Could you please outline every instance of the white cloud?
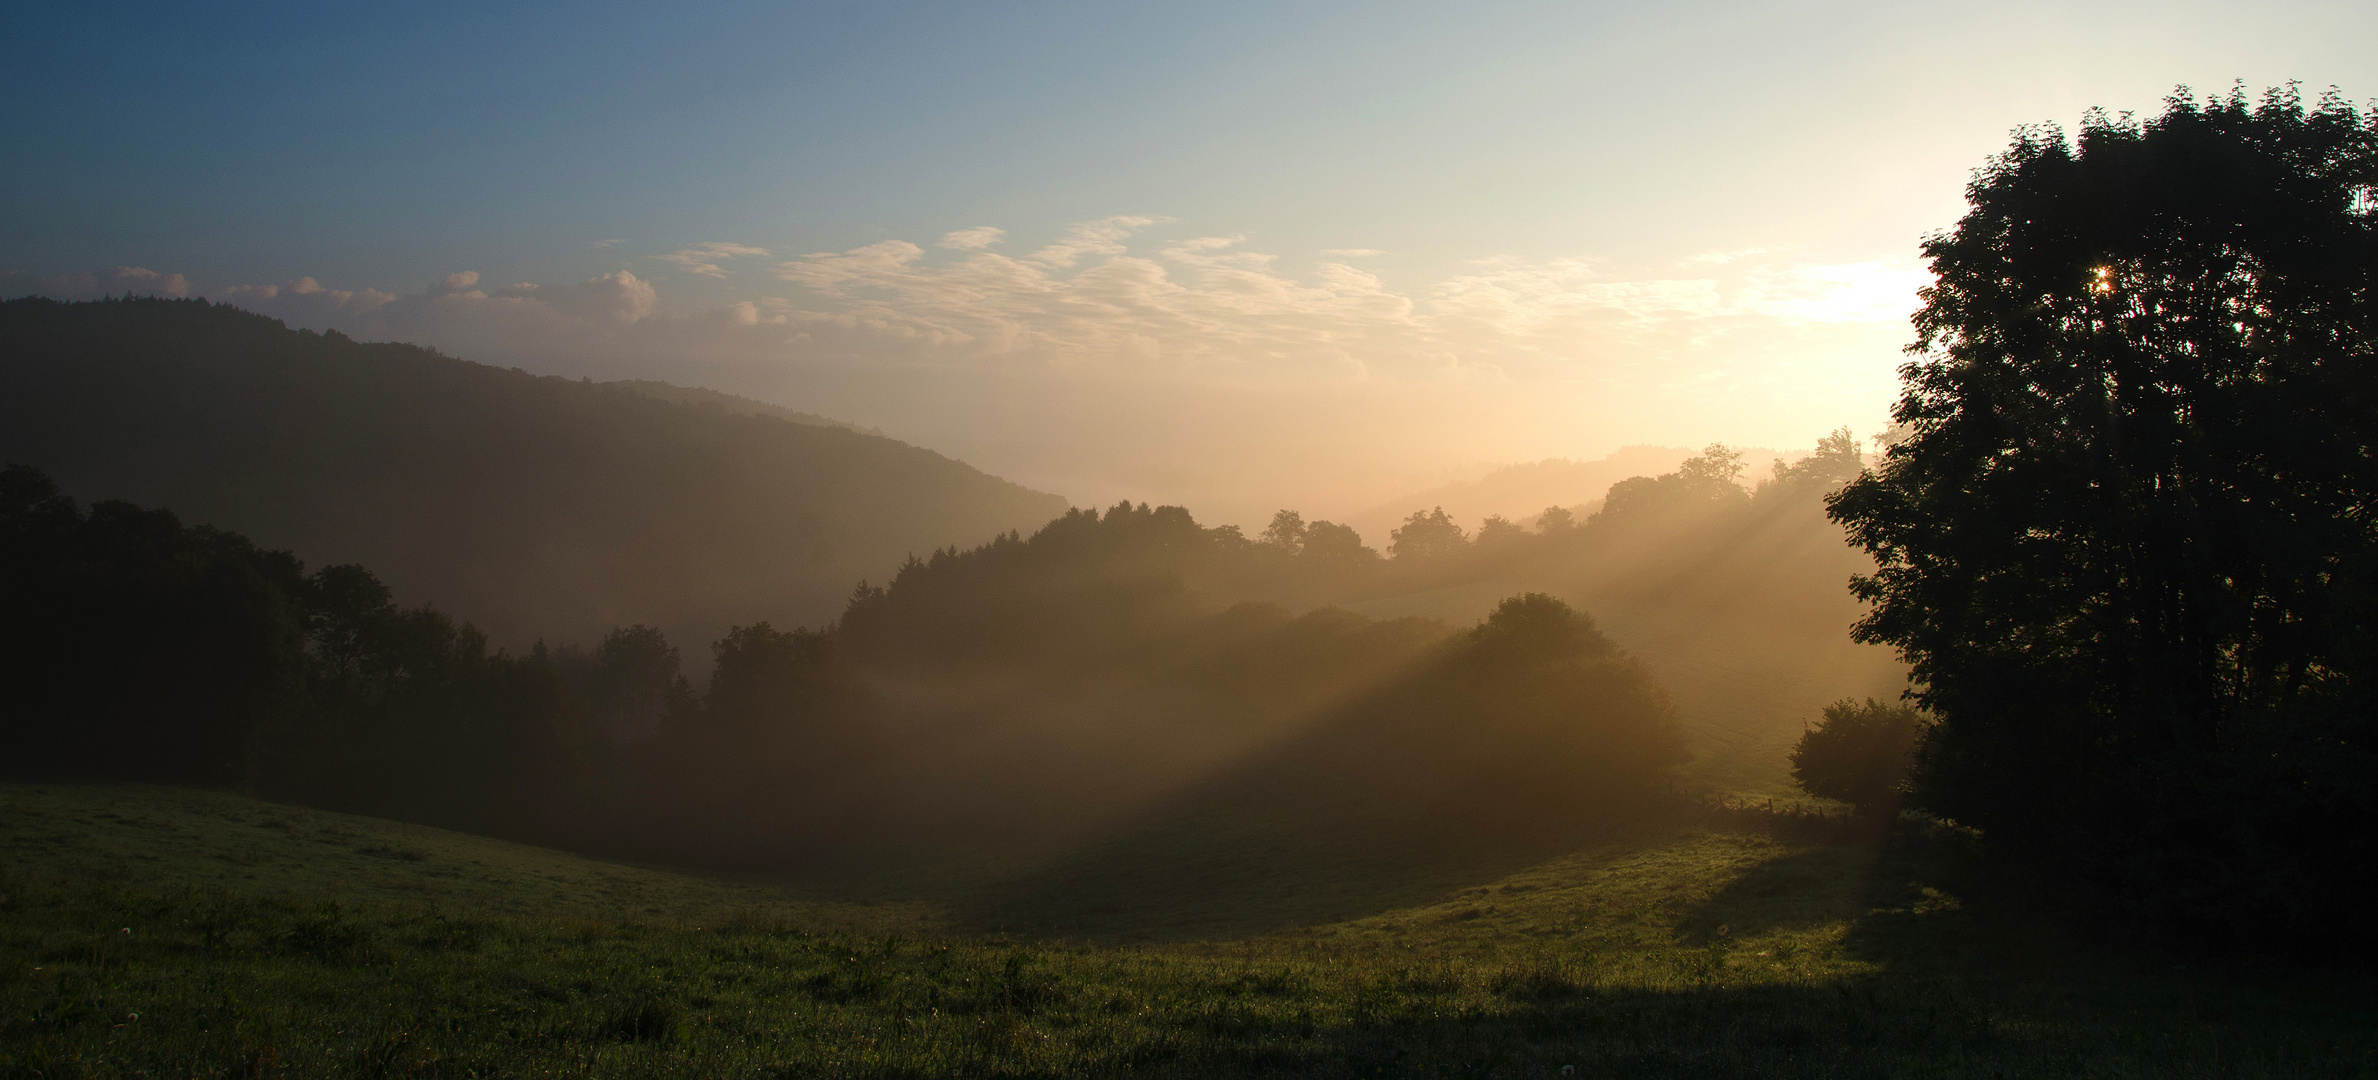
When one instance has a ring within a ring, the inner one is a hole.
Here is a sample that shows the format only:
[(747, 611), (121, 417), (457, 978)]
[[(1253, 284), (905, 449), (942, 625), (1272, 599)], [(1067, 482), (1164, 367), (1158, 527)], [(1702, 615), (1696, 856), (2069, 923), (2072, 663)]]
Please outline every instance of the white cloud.
[(984, 250), (998, 243), (1005, 236), (1005, 230), (995, 227), (984, 226), (952, 231), (944, 234), (938, 245), (946, 249), (970, 251)]
[(213, 298), (258, 310), (304, 325), (325, 326), (365, 316), (397, 300), (396, 294), (373, 289), (351, 290), (327, 289), (309, 275), (283, 284), (237, 285), (211, 291)]
[(1762, 248), (1724, 253), (1725, 276), (1616, 278), (1584, 259), (1485, 258), (1420, 289), (1399, 289), (1347, 262), (1323, 261), (1304, 279), (1281, 271), (1273, 254), (1247, 250), (1242, 236), (1193, 237), (1135, 253), (1127, 241), (1154, 218), (1118, 217), (1074, 225), (1062, 241), (1020, 259), (981, 251), (943, 262), (907, 241), (887, 241), (842, 252), (815, 253), (777, 264), (776, 276), (807, 289), (807, 299), (779, 309), (775, 316), (812, 329), (808, 346), (831, 341), (850, 356), (898, 357), (933, 365), (984, 363), (1204, 372), (1234, 378), (1349, 374), (1433, 379), (1606, 377), (1625, 364), (1665, 364), (1806, 323), (1903, 323), (1923, 272), (1900, 263), (1782, 264), (1761, 261)]
[(723, 279), (728, 275), (722, 263), (738, 258), (755, 257), (768, 257), (770, 253), (759, 247), (732, 242), (717, 241), (701, 243), (674, 252), (652, 256), (670, 263), (691, 274)]
[(1064, 237), (1027, 257), (1028, 261), (1054, 268), (1069, 268), (1085, 255), (1120, 255), (1127, 249), (1122, 242), (1140, 230), (1158, 222), (1154, 217), (1120, 215), (1071, 225)]
[(1383, 250), (1366, 248), (1339, 248), (1335, 249), (1324, 249), (1320, 254), (1326, 256), (1346, 258), (1362, 258), (1378, 256), (1384, 254)]
[(609, 275), (600, 275), (576, 285), (537, 290), (535, 298), (560, 311), (609, 326), (630, 326), (650, 316), (657, 305), (657, 294), (651, 284), (623, 269)]
[(125, 294), (139, 292), (151, 295), (180, 298), (188, 295), (189, 285), (182, 273), (162, 274), (139, 267), (117, 267), (110, 273), (107, 288)]

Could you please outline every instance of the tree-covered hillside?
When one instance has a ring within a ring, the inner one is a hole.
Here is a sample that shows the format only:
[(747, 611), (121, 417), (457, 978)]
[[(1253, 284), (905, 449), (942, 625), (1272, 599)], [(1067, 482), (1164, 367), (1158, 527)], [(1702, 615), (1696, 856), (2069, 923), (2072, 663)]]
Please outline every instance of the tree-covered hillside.
[(501, 643), (592, 638), (630, 622), (659, 626), (680, 640), (708, 641), (736, 622), (829, 622), (858, 578), (883, 578), (908, 555), (1034, 526), (1065, 510), (1065, 500), (1008, 483), (930, 451), (855, 431), (657, 399), (648, 388), (589, 384), (488, 367), (403, 344), (363, 344), (202, 301), (137, 300), (76, 304), (29, 299), (0, 303), (0, 459), (42, 468), (74, 496), (172, 507), (187, 520), (220, 526), (319, 562), (367, 564), (409, 602), (430, 601), (476, 623)]

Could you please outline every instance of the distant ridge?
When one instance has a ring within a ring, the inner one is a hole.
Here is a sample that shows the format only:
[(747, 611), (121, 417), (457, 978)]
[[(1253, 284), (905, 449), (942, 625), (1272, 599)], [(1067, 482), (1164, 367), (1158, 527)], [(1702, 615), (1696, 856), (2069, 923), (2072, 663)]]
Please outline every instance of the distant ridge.
[[(1699, 450), (1682, 447), (1630, 445), (1600, 459), (1584, 461), (1554, 458), (1503, 466), (1476, 479), (1445, 484), (1381, 503), (1347, 520), (1365, 539), (1382, 545), (1411, 512), (1441, 507), (1466, 529), (1475, 530), (1480, 520), (1498, 514), (1520, 524), (1529, 524), (1548, 507), (1558, 506), (1570, 510), (1581, 519), (1599, 506), (1610, 485), (1635, 476), (1654, 476), (1671, 471)], [(1772, 462), (1782, 457), (1798, 457), (1763, 448), (1736, 448), (1745, 451), (1746, 482), (1753, 483), (1766, 476)]]
[(1354, 516), (1349, 522), (1366, 538), (1382, 545), (1411, 512), (1441, 506), (1464, 528), (1474, 530), (1483, 517), (1499, 514), (1524, 524), (1552, 505), (1584, 511), (1598, 504), (1611, 484), (1635, 475), (1656, 475), (1670, 471), (1696, 451), (1681, 447), (1639, 445), (1625, 447), (1607, 457), (1587, 462), (1556, 458), (1504, 466), (1474, 480), (1449, 483), (1393, 499)]
[(357, 343), (334, 331), (317, 334), (223, 304), (155, 299), (67, 303), (31, 298), (0, 302), (0, 459), (44, 469), (72, 496), (170, 507), (189, 521), (232, 529), (318, 565), (359, 561), (383, 577), (406, 603), (429, 602), (480, 625), (501, 645), (592, 640), (618, 624), (658, 625), (697, 663), (727, 626), (765, 619), (781, 625), (830, 623), (861, 578), (884, 580), (909, 556), (1039, 526), (1068, 509), (1066, 500), (1002, 480), (928, 450), (730, 395), (657, 384), (597, 384), (475, 364), (412, 345)]
[(655, 380), (631, 380), (610, 380), (602, 385), (625, 388), (655, 398), (680, 404), (717, 407), (739, 415), (774, 417), (805, 425), (839, 428), (871, 436), (888, 437), (882, 430), (820, 415), (791, 409), (760, 400), (705, 388), (683, 386)]

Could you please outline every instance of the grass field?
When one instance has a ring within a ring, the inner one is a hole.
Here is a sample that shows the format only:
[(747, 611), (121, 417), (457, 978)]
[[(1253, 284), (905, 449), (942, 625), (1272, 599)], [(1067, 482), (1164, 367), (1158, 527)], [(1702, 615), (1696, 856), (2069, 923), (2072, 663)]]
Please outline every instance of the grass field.
[[(1330, 1076), (2348, 1076), (2378, 1072), (2378, 1011), (2366, 982), (2333, 974), (2220, 970), (2090, 942), (2003, 917), (1963, 896), (1952, 853), (1931, 842), (1825, 843), (1756, 820), (1638, 823), (1520, 866), (1480, 861), (1468, 880), (1397, 889), (1350, 871), (1337, 902), (1360, 916), (1252, 932), (1151, 904), (1160, 942), (1133, 945), (1128, 881), (1070, 936), (992, 932), (966, 903), (818, 901), (776, 886), (629, 867), (436, 830), (261, 803), (229, 794), (134, 786), (0, 786), (0, 1074), (11, 1076), (1039, 1076), (1296, 1074)], [(1282, 897), (1274, 920), (1318, 911)]]

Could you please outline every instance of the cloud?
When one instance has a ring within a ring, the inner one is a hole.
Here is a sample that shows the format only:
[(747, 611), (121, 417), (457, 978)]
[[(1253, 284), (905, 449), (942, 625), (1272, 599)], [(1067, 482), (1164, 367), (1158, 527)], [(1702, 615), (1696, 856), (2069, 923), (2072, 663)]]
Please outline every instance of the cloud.
[(340, 321), (363, 317), (397, 300), (396, 294), (374, 289), (352, 290), (327, 289), (310, 275), (281, 284), (235, 285), (212, 291), (212, 298), (272, 314), (303, 325), (330, 326)]
[(751, 257), (768, 257), (770, 253), (762, 248), (738, 243), (718, 241), (702, 243), (673, 252), (653, 257), (670, 263), (691, 274), (723, 279), (728, 275), (722, 264), (732, 259)]
[(1366, 248), (1339, 248), (1335, 249), (1325, 249), (1320, 253), (1325, 256), (1348, 258), (1364, 258), (1378, 256), (1384, 254), (1383, 250)]
[(1420, 288), (1400, 289), (1347, 262), (1324, 260), (1304, 278), (1280, 271), (1276, 255), (1246, 249), (1244, 236), (1198, 236), (1135, 252), (1128, 241), (1153, 218), (1117, 217), (1072, 225), (1063, 240), (1018, 259), (980, 250), (948, 262), (900, 240), (781, 261), (774, 273), (808, 293), (800, 302), (781, 302), (769, 317), (807, 328), (806, 347), (932, 366), (976, 364), (1193, 371), (1226, 378), (1389, 377), (1432, 379), (1606, 378), (1625, 365), (1664, 365), (1809, 323), (1903, 324), (1923, 272), (1903, 263), (1784, 264), (1761, 260), (1762, 248), (1726, 253), (1724, 275), (1618, 278), (1586, 259), (1488, 258)]
[[(1415, 281), (1395, 281), (1354, 263), (1362, 249), (1332, 249), (1306, 270), (1233, 234), (1145, 239), (1152, 216), (1120, 216), (1077, 224), (1030, 254), (1001, 254), (988, 227), (946, 235), (933, 248), (903, 239), (767, 262), (776, 292), (693, 306), (625, 268), (573, 282), (521, 282), (496, 288), (467, 270), (401, 292), (328, 286), (313, 278), (209, 288), (205, 293), (306, 327), (341, 330), (359, 339), (413, 341), (473, 360), (557, 374), (653, 378), (731, 390), (882, 427), (1002, 475), (1089, 502), (1125, 498), (1184, 501), (1226, 521), (1291, 505), (1325, 517), (1361, 509), (1454, 462), (1598, 455), (1627, 442), (1793, 446), (1837, 425), (1875, 423), (1891, 392), (1922, 267), (1890, 260), (1814, 262), (1745, 247), (1668, 274), (1621, 274), (1590, 258), (1483, 257)], [(87, 294), (172, 277), (129, 270), (41, 279), (9, 274), (12, 289), (51, 283)], [(762, 257), (737, 244), (716, 259)]]
[(938, 244), (945, 249), (971, 251), (984, 250), (998, 243), (1005, 236), (1005, 230), (995, 227), (984, 226), (952, 231), (944, 234)]
[(656, 307), (657, 295), (651, 284), (623, 269), (609, 275), (600, 275), (580, 284), (535, 290), (533, 297), (558, 311), (609, 326), (630, 326), (650, 316)]
[(1028, 261), (1052, 268), (1070, 268), (1084, 255), (1120, 255), (1126, 250), (1122, 242), (1140, 230), (1157, 222), (1158, 218), (1142, 216), (1114, 216), (1096, 221), (1077, 223), (1069, 227), (1064, 237), (1027, 257)]

